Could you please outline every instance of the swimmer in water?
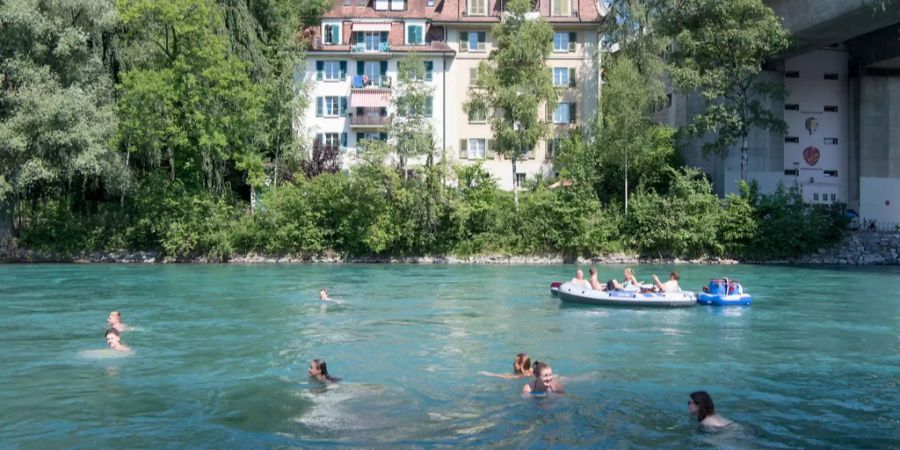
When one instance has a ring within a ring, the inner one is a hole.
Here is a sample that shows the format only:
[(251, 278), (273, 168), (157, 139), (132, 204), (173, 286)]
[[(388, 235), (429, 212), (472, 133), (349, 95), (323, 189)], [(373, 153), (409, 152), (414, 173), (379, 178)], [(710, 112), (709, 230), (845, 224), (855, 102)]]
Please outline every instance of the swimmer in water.
[(536, 361), (533, 366), (533, 373), (535, 377), (534, 381), (523, 386), (523, 395), (542, 395), (548, 393), (563, 393), (563, 386), (553, 375), (552, 367), (548, 364)]
[(119, 332), (129, 331), (131, 328), (121, 322), (121, 313), (118, 311), (113, 311), (109, 314), (107, 322), (110, 328), (114, 329)]
[(308, 370), (308, 374), (311, 380), (326, 384), (330, 384), (340, 382), (339, 378), (329, 375), (327, 367), (326, 361), (318, 359), (313, 359), (310, 363)]
[(120, 338), (120, 332), (114, 328), (110, 328), (106, 331), (105, 335), (109, 348), (116, 351), (125, 352), (131, 352), (132, 350), (125, 344), (121, 343)]
[(512, 374), (500, 374), (481, 371), (479, 374), (487, 376), (509, 379), (516, 379), (533, 375), (530, 358), (526, 353), (518, 353), (514, 359), (513, 372)]
[(728, 426), (734, 424), (734, 422), (724, 418), (715, 413), (715, 407), (710, 395), (704, 391), (697, 391), (690, 394), (690, 398), (688, 402), (689, 412), (692, 416), (696, 417), (701, 426), (712, 429), (720, 429)]

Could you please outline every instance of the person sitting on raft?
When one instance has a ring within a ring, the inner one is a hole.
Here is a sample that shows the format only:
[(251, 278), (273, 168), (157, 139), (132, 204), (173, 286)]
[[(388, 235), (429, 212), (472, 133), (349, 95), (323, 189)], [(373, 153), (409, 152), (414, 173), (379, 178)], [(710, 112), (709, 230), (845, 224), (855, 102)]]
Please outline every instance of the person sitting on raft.
[(591, 288), (595, 290), (602, 291), (606, 289), (606, 287), (598, 281), (598, 271), (593, 265), (589, 270), (590, 277), (589, 282)]
[(681, 290), (679, 285), (679, 281), (680, 277), (678, 273), (674, 271), (670, 273), (670, 279), (663, 284), (658, 277), (654, 274), (652, 277), (654, 281), (655, 287), (661, 292), (680, 292)]
[(560, 394), (564, 392), (562, 384), (556, 379), (554, 379), (553, 374), (552, 367), (548, 364), (537, 361), (533, 365), (533, 372), (535, 377), (534, 381), (523, 386), (522, 395), (542, 395), (548, 393), (556, 393)]
[(735, 423), (715, 413), (715, 407), (710, 395), (704, 391), (697, 391), (690, 394), (690, 398), (688, 402), (689, 412), (692, 416), (696, 417), (702, 427), (713, 429), (721, 429)]
[(125, 344), (121, 343), (120, 338), (120, 332), (114, 328), (110, 328), (106, 331), (105, 335), (107, 343), (110, 349), (117, 351), (124, 352), (131, 352), (132, 350)]
[(584, 279), (583, 275), (584, 275), (582, 270), (578, 269), (574, 278), (570, 280), (571, 283), (577, 286), (589, 288), (591, 287), (589, 281)]
[(508, 379), (516, 379), (533, 375), (532, 365), (528, 354), (524, 353), (520, 353), (515, 356), (513, 367), (513, 374), (499, 374), (482, 371), (478, 373), (482, 375)]
[(109, 327), (121, 333), (130, 329), (131, 328), (121, 322), (121, 313), (118, 311), (113, 311), (109, 313), (107, 322)]
[(339, 382), (340, 378), (331, 376), (328, 372), (326, 360), (315, 359), (310, 362), (308, 370), (309, 379), (325, 384), (330, 384)]

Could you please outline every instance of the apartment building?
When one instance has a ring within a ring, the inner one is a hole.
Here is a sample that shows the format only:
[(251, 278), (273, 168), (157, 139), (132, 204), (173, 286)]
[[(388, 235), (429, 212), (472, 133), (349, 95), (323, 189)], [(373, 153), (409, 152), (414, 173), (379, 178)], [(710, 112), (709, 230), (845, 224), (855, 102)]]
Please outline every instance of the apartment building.
[[(417, 54), (426, 66), (425, 82), (432, 88), (433, 94), (427, 114), (431, 118), (438, 149), (446, 159), (470, 163), (480, 161), (496, 177), (503, 188), (513, 189), (511, 162), (500, 157), (492, 148), (491, 131), (484, 114), (466, 114), (463, 107), (470, 90), (478, 86), (476, 67), (493, 49), (491, 29), (500, 19), (505, 7), (504, 0), (336, 0), (332, 9), (324, 14), (321, 25), (309, 31), (313, 42), (307, 58), (305, 79), (311, 84), (310, 103), (302, 122), (312, 140), (340, 149), (345, 167), (354, 164), (362, 150), (358, 144), (364, 140), (387, 139), (386, 128), (392, 111), (391, 98), (396, 86), (398, 63), (411, 53)], [(592, 123), (596, 117), (599, 88), (599, 26), (605, 14), (605, 7), (593, 0), (536, 0), (534, 14), (546, 18), (554, 27), (553, 52), (548, 61), (559, 96), (558, 102), (547, 106), (544, 112), (553, 124), (552, 136), (528, 153), (524, 161), (517, 162), (517, 177), (520, 181), (538, 174), (552, 175), (552, 158), (559, 139), (578, 125)]]

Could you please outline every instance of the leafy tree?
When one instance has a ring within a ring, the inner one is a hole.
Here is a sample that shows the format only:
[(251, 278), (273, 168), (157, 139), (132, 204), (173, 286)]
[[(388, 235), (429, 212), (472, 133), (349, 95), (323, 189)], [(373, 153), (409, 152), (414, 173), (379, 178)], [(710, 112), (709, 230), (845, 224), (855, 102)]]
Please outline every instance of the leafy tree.
[(680, 91), (688, 93), (698, 91), (706, 102), (706, 110), (695, 117), (686, 130), (693, 136), (715, 134), (714, 139), (703, 145), (704, 153), (724, 156), (734, 143), (739, 142), (741, 154), (741, 179), (746, 180), (748, 173), (749, 149), (748, 134), (753, 127), (782, 132), (786, 132), (786, 124), (765, 107), (764, 99), (783, 97), (783, 87), (777, 83), (766, 82), (758, 77), (764, 62), (787, 48), (789, 44), (788, 33), (770, 8), (760, 0), (685, 0), (669, 4), (662, 15), (661, 30), (674, 39), (674, 49), (670, 56), (670, 70), (672, 82)]
[[(258, 149), (254, 144), (259, 127), (261, 108), (260, 90), (250, 79), (244, 63), (229, 53), (226, 37), (222, 35), (222, 11), (210, 0), (118, 0), (118, 8), (127, 31), (129, 68), (122, 76), (119, 112), (121, 119), (120, 140), (125, 149), (138, 156), (142, 167), (151, 169), (160, 166), (160, 159), (167, 165), (170, 180), (181, 179), (188, 189), (200, 188), (217, 195), (224, 194), (230, 169), (236, 162), (247, 168), (260, 168)], [(249, 174), (250, 178), (258, 179), (259, 175)]]
[(6, 1), (0, 8), (0, 206), (6, 203), (13, 209), (13, 218), (22, 202), (44, 199), (54, 195), (80, 194), (75, 198), (82, 198), (90, 192), (115, 193), (127, 188), (130, 178), (121, 157), (110, 144), (117, 125), (112, 99), (112, 82), (104, 62), (110, 50), (108, 36), (117, 26), (116, 15), (111, 2), (99, 0), (73, 0), (64, 2), (40, 2)]
[(415, 54), (411, 54), (398, 63), (398, 81), (392, 96), (392, 105), (395, 112), (391, 119), (389, 134), (393, 140), (395, 156), (399, 159), (397, 165), (403, 177), (407, 176), (407, 165), (410, 160), (426, 156), (426, 165), (430, 166), (433, 162), (435, 148), (433, 127), (431, 117), (432, 109), (433, 89), (425, 83), (426, 69), (425, 62)]
[(552, 50), (553, 27), (544, 19), (531, 14), (533, 3), (529, 0), (511, 0), (501, 20), (492, 30), (496, 46), (487, 59), (478, 66), (478, 79), (482, 88), (470, 92), (466, 107), (467, 112), (473, 108), (495, 111), (489, 119), (498, 153), (511, 160), (514, 185), (514, 200), (516, 211), (518, 211), (518, 184), (516, 180), (516, 163), (548, 133), (549, 127), (539, 112), (541, 105), (555, 101), (556, 93), (553, 87), (551, 74), (546, 65), (546, 60)]

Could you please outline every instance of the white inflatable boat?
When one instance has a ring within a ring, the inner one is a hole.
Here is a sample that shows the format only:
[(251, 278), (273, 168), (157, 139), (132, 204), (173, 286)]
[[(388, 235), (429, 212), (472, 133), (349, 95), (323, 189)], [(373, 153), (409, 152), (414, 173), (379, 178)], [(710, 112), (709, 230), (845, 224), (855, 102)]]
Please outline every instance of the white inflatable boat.
[(641, 292), (633, 291), (599, 291), (580, 286), (567, 282), (558, 287), (558, 295), (561, 301), (567, 303), (577, 303), (599, 305), (612, 305), (638, 307), (676, 307), (693, 306), (698, 302), (696, 296), (693, 292), (685, 291), (670, 293)]

